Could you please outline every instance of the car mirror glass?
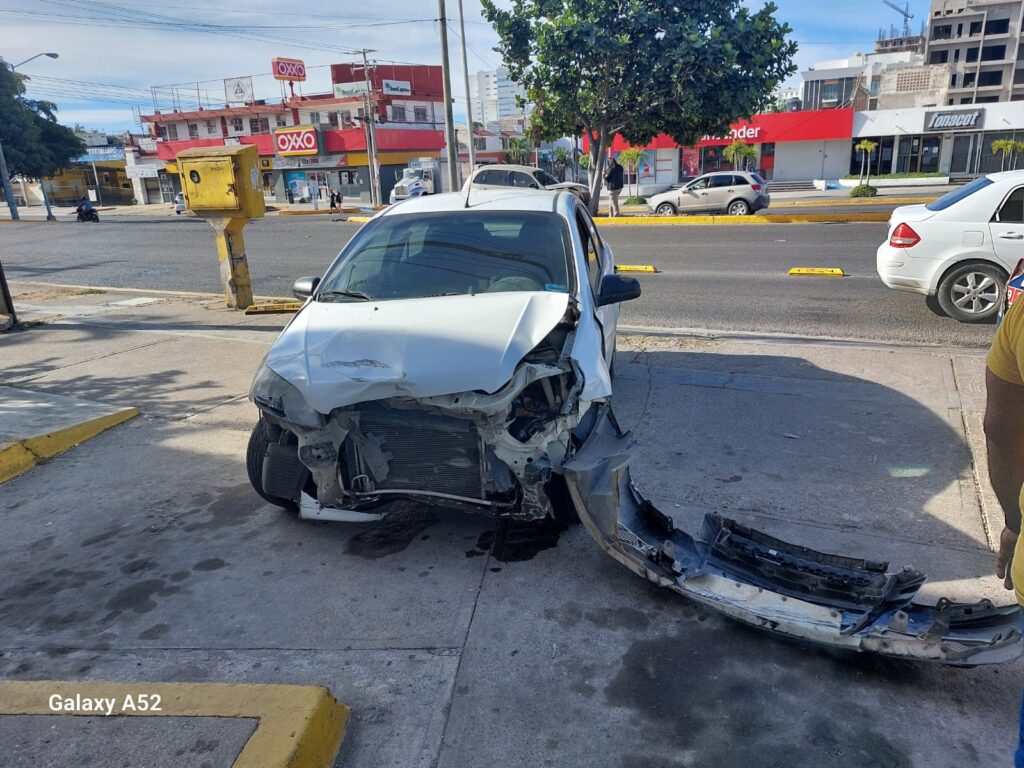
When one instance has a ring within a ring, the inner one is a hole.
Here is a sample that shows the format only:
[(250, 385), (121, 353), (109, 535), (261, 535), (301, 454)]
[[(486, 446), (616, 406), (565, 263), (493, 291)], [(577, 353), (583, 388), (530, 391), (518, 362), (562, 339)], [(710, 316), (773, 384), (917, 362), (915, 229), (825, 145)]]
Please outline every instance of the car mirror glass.
[(620, 303), (641, 297), (641, 285), (637, 279), (616, 274), (610, 274), (603, 277), (599, 285), (596, 301), (598, 307)]

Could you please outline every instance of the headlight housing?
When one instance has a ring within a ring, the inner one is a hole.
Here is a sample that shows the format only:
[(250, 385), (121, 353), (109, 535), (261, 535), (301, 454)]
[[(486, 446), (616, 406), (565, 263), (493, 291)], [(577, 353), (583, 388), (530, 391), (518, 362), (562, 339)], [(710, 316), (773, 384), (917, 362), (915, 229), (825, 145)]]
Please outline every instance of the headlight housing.
[(250, 388), (249, 397), (257, 406), (290, 423), (310, 428), (320, 428), (323, 424), (322, 417), (305, 399), (296, 387), (272, 370), (264, 362), (258, 371)]

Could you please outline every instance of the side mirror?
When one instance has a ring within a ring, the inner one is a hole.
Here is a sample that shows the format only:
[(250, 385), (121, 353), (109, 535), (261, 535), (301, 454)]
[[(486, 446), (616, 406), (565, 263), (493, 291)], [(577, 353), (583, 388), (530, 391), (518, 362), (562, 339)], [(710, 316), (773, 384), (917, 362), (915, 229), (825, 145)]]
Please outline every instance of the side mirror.
[(320, 282), (320, 277), (303, 277), (295, 280), (292, 287), (292, 292), (295, 297), (302, 300), (308, 299), (316, 289)]
[(641, 285), (635, 278), (625, 277), (618, 274), (613, 274), (602, 277), (596, 299), (596, 303), (598, 307), (619, 303), (635, 299), (641, 296)]

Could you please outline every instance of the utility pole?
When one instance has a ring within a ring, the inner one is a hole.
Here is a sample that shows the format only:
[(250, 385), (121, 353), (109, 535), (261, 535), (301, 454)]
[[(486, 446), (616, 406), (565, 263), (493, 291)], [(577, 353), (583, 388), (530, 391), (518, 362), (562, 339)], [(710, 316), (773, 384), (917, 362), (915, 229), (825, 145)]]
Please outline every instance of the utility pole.
[(445, 0), (438, 0), (441, 46), (442, 71), (443, 79), (443, 93), (445, 113), (445, 127), (449, 183), (450, 191), (456, 191), (459, 186), (459, 176), (457, 164), (457, 140), (454, 127), (454, 120), (452, 104), (450, 69), (447, 32), (447, 19), (445, 5)]
[(371, 203), (375, 206), (382, 204), (381, 197), (381, 186), (379, 180), (377, 161), (378, 159), (375, 130), (376, 118), (376, 107), (372, 97), (372, 91), (367, 54), (375, 51), (371, 49), (360, 49), (363, 60), (364, 82), (366, 90), (365, 97), (365, 121), (368, 127), (367, 136), (367, 147)]
[(460, 29), (462, 56), (467, 103), (466, 107), (467, 121), (469, 132), (468, 147), (470, 175), (475, 168), (475, 133), (473, 128), (472, 99), (470, 93), (470, 83), (468, 66), (467, 51), (463, 9), (463, 0), (458, 0), (458, 8)]

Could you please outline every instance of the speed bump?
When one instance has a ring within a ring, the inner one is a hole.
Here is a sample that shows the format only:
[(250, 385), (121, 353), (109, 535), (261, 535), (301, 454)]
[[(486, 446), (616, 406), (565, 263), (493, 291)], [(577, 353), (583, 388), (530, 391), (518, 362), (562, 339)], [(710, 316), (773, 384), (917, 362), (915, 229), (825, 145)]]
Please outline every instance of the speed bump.
[(846, 276), (844, 272), (841, 268), (820, 268), (798, 267), (789, 270), (788, 274), (791, 276), (817, 276), (840, 277)]
[(653, 273), (657, 273), (658, 271), (656, 267), (652, 265), (616, 265), (616, 271), (619, 272)]
[(262, 314), (291, 313), (296, 312), (302, 308), (304, 302), (296, 301), (279, 301), (281, 302), (257, 303), (249, 306), (245, 310), (245, 315)]
[[(115, 715), (139, 717), (208, 717), (257, 719), (256, 727), (233, 763), (231, 768), (325, 768), (332, 765), (342, 742), (351, 710), (339, 701), (325, 687), (270, 684), (257, 684), (35, 681), (0, 682), (0, 716), (25, 715), (90, 716), (98, 714), (94, 709), (53, 709), (52, 699), (78, 701), (112, 700)], [(144, 709), (138, 703), (143, 700), (147, 703)]]

